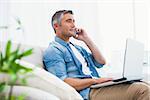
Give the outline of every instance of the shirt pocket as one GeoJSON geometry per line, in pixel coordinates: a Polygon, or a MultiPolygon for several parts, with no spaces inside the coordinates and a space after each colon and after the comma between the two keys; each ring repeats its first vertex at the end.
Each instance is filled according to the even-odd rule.
{"type": "Polygon", "coordinates": [[[70,56],[66,56],[65,59],[64,59],[67,66],[71,66],[74,65],[74,61],[73,60],[70,56]]]}
{"type": "Polygon", "coordinates": [[[67,56],[66,58],[65,56],[65,61],[68,74],[70,72],[76,72],[77,70],[77,68],[75,64],[73,59],[69,56],[67,56]]]}

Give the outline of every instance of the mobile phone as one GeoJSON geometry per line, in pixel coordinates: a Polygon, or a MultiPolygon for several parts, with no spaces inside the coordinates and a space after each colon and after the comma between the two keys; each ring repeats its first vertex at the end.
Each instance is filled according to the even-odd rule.
{"type": "Polygon", "coordinates": [[[80,34],[77,32],[75,32],[75,34],[80,34]]]}

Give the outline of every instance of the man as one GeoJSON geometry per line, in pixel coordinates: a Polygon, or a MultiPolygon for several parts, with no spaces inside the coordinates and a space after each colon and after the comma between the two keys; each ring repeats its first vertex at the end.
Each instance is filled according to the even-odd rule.
{"type": "Polygon", "coordinates": [[[87,34],[84,29],[79,29],[75,27],[75,21],[73,16],[73,12],[70,10],[60,10],[55,13],[52,18],[52,25],[56,34],[55,41],[52,42],[47,49],[44,54],[43,60],[46,68],[47,70],[55,75],[68,84],[76,89],[81,95],[84,99],[85,100],[89,100],[87,99],[94,100],[150,100],[150,93],[149,86],[146,84],[141,82],[130,84],[122,84],[96,89],[90,89],[89,87],[93,84],[101,83],[104,82],[113,80],[110,78],[101,78],[97,72],[95,68],[95,67],[100,68],[106,63],[106,62],[100,51],[98,49],[87,34]],[[87,45],[91,52],[92,53],[89,53],[84,49],[80,46],[74,44],[69,41],[70,37],[74,37],[74,38],[82,41],[87,45]]]}

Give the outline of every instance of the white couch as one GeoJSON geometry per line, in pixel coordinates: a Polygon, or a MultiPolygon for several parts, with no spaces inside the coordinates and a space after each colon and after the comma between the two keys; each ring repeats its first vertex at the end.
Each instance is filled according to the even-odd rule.
{"type": "MultiPolygon", "coordinates": [[[[33,69],[33,71],[34,72],[30,73],[30,77],[27,79],[28,87],[33,88],[34,88],[38,91],[32,94],[33,96],[34,97],[38,97],[38,95],[40,99],[41,95],[41,93],[44,95],[42,96],[47,96],[47,98],[45,97],[46,99],[43,98],[42,100],[53,100],[57,99],[64,100],[82,100],[82,98],[78,92],[76,92],[76,90],[58,78],[52,74],[44,70],[43,67],[42,59],[43,53],[46,48],[47,47],[38,47],[26,45],[21,45],[21,49],[23,50],[31,48],[33,48],[33,54],[21,60],[20,63],[29,67],[33,69]],[[55,98],[56,99],[52,99],[52,94],[53,96],[54,94],[53,98],[55,98]],[[48,97],[51,96],[51,98],[48,97]],[[39,92],[40,90],[41,92],[39,92]],[[34,96],[33,94],[35,94],[34,96]],[[51,95],[48,95],[49,94],[51,95]]],[[[150,82],[150,74],[148,70],[147,72],[149,73],[145,73],[145,80],[150,82]]],[[[6,75],[4,75],[0,74],[0,82],[6,79],[7,78],[6,75]]],[[[0,47],[3,51],[6,43],[0,43],[0,47]]],[[[18,91],[20,92],[22,88],[17,86],[16,87],[16,92],[18,91]]],[[[13,48],[16,48],[17,46],[17,44],[13,44],[13,48]]],[[[27,88],[23,88],[28,90],[30,90],[27,88]]],[[[30,100],[29,98],[28,100],[30,100]]],[[[35,98],[34,100],[36,100],[35,98]]]]}
{"type": "MultiPolygon", "coordinates": [[[[42,93],[43,92],[38,93],[39,89],[41,90],[39,91],[43,91],[44,96],[48,96],[47,94],[54,95],[53,99],[54,98],[57,97],[58,99],[63,100],[82,100],[82,98],[80,94],[73,88],[58,78],[52,74],[44,70],[43,67],[42,59],[43,53],[46,48],[40,47],[31,46],[27,45],[21,45],[21,50],[30,49],[28,48],[33,48],[33,54],[25,58],[20,61],[21,64],[29,67],[33,69],[33,72],[27,74],[31,77],[27,78],[27,86],[30,87],[38,89],[38,91],[34,93],[32,93],[33,97],[36,97],[42,93]],[[46,95],[45,93],[46,92],[46,95]]],[[[7,79],[7,76],[2,74],[0,74],[0,82],[7,79]]],[[[6,44],[3,42],[1,42],[0,45],[0,47],[2,50],[3,51],[6,44]]],[[[15,48],[17,47],[17,44],[13,43],[12,47],[15,48]]],[[[41,100],[52,100],[52,98],[43,99],[41,100]]],[[[18,89],[17,85],[15,88],[17,88],[16,90],[21,91],[20,88],[18,89]]],[[[27,87],[26,89],[28,90],[27,87]]],[[[28,95],[27,91],[26,92],[28,95]]],[[[24,87],[23,89],[25,89],[24,87]]]]}

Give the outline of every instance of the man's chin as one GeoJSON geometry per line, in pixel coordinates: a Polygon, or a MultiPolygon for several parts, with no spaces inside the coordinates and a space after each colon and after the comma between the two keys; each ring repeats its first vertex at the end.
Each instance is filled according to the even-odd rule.
{"type": "Polygon", "coordinates": [[[70,32],[70,36],[73,37],[76,35],[74,32],[70,32]]]}

